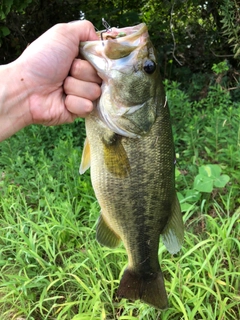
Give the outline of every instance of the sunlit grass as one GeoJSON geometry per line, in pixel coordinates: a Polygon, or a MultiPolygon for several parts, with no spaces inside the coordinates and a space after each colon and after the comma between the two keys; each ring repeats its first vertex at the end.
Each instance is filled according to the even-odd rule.
{"type": "MultiPolygon", "coordinates": [[[[38,211],[25,211],[19,205],[19,211],[15,208],[10,215],[5,209],[1,218],[1,268],[0,303],[3,319],[16,319],[20,316],[30,319],[169,319],[236,319],[239,311],[239,274],[238,266],[239,248],[238,229],[239,211],[230,218],[224,217],[216,204],[216,218],[206,215],[200,217],[204,220],[205,230],[200,234],[192,234],[192,225],[199,226],[199,221],[191,222],[191,228],[187,228],[185,241],[182,251],[176,256],[170,256],[162,245],[159,250],[159,257],[166,280],[166,289],[169,294],[170,308],[161,313],[139,302],[132,303],[125,300],[117,301],[114,297],[114,293],[118,285],[120,276],[126,264],[126,251],[121,247],[115,250],[100,247],[95,240],[95,222],[98,215],[98,206],[93,202],[85,227],[77,219],[75,214],[65,206],[49,209],[48,215],[38,211]]],[[[186,223],[192,218],[189,213],[186,223]]]]}

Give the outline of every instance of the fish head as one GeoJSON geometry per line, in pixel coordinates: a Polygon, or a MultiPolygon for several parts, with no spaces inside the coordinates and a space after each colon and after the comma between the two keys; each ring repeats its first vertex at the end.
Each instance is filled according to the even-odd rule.
{"type": "Polygon", "coordinates": [[[164,103],[164,97],[161,90],[161,81],[156,52],[149,38],[147,26],[143,23],[136,26],[121,28],[112,28],[104,32],[98,32],[99,40],[83,42],[80,45],[80,54],[94,66],[99,76],[103,79],[102,88],[102,93],[97,106],[97,112],[101,120],[114,132],[123,136],[132,137],[139,137],[148,133],[156,119],[157,109],[160,105],[164,103]]]}

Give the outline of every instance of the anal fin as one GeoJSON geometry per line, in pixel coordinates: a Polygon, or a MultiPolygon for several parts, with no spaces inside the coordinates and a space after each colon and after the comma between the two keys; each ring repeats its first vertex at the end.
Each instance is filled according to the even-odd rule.
{"type": "Polygon", "coordinates": [[[101,213],[97,224],[96,237],[98,242],[102,245],[106,246],[110,248],[114,248],[118,246],[119,245],[121,240],[119,236],[111,229],[105,221],[102,215],[101,213]]]}
{"type": "Polygon", "coordinates": [[[182,215],[180,205],[176,193],[172,205],[172,213],[169,221],[167,225],[163,231],[162,236],[163,242],[167,249],[171,254],[176,254],[181,248],[184,238],[184,227],[182,215]]]}

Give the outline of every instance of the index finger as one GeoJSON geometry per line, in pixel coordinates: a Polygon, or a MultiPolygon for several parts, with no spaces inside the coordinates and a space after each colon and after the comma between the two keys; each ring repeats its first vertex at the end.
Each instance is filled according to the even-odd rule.
{"type": "Polygon", "coordinates": [[[95,29],[93,25],[90,21],[86,20],[81,20],[83,21],[78,20],[76,21],[75,21],[68,23],[69,33],[73,35],[73,37],[79,41],[88,41],[97,40],[99,39],[95,31],[95,29]]]}

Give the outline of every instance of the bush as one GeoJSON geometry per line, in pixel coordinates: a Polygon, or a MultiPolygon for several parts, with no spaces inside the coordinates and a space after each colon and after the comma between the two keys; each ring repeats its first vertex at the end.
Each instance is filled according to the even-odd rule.
{"type": "Polygon", "coordinates": [[[0,6],[0,64],[7,63],[17,58],[26,46],[54,24],[85,18],[93,22],[97,29],[103,29],[102,16],[112,25],[121,27],[144,22],[148,25],[150,36],[159,53],[159,60],[164,78],[180,82],[186,91],[191,87],[193,91],[190,98],[204,94],[213,77],[212,66],[218,64],[227,58],[229,69],[225,76],[228,88],[239,88],[239,9],[239,2],[229,0],[207,1],[158,1],[154,0],[128,1],[101,1],[97,1],[61,0],[43,1],[27,0],[22,1],[16,0],[4,0],[0,6]],[[198,79],[198,84],[196,88],[192,86],[196,84],[198,79]]]}

